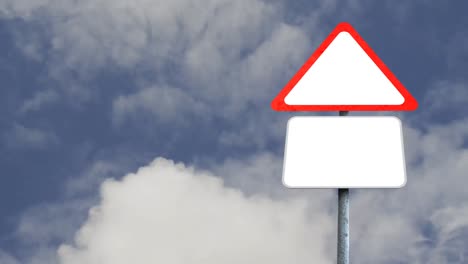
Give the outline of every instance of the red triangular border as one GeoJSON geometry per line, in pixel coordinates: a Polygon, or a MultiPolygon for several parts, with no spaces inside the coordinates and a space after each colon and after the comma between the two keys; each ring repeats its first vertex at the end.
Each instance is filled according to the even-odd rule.
{"type": "Polygon", "coordinates": [[[417,110],[418,104],[415,99],[403,85],[387,67],[377,55],[357,32],[348,22],[342,22],[336,26],[336,27],[309,58],[299,70],[280,92],[274,99],[271,104],[272,109],[278,111],[408,111],[417,110]],[[289,105],[285,103],[284,99],[315,62],[328,47],[340,32],[348,32],[357,42],[366,53],[403,96],[405,100],[403,104],[399,105],[289,105]]]}

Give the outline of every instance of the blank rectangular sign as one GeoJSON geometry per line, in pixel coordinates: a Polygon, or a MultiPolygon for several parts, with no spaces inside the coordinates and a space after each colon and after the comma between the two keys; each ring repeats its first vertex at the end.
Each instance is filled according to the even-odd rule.
{"type": "Polygon", "coordinates": [[[283,170],[283,184],[290,188],[400,188],[406,184],[406,173],[401,120],[395,117],[337,117],[293,117],[288,120],[283,170]]]}

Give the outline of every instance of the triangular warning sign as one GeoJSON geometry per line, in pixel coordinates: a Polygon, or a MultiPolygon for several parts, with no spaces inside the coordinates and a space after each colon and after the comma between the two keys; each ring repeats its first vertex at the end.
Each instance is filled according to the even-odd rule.
{"type": "Polygon", "coordinates": [[[336,27],[293,77],[272,102],[272,108],[277,111],[406,111],[415,110],[418,105],[414,98],[378,57],[350,24],[343,22],[336,27]]]}

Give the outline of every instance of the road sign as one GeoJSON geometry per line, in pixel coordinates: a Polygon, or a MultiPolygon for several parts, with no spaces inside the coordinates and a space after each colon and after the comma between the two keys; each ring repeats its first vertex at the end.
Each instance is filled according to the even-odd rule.
{"type": "Polygon", "coordinates": [[[330,34],[304,64],[272,102],[271,107],[277,111],[408,111],[417,109],[417,101],[400,82],[350,24],[341,22],[330,34]]]}
{"type": "Polygon", "coordinates": [[[406,182],[405,164],[401,122],[398,118],[386,116],[362,117],[315,116],[313,117],[293,117],[288,121],[283,168],[283,182],[285,186],[292,188],[398,188],[404,186],[406,182]]]}

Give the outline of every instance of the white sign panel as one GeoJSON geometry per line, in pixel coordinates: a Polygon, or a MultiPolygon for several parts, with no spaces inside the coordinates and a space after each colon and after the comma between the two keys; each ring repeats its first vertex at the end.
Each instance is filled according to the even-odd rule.
{"type": "Polygon", "coordinates": [[[322,117],[292,117],[288,122],[283,168],[283,182],[285,186],[292,188],[399,188],[404,186],[406,182],[406,173],[401,120],[395,117],[382,116],[376,117],[335,117],[326,116],[322,117]]]}
{"type": "Polygon", "coordinates": [[[341,32],[321,55],[317,60],[299,81],[285,98],[285,102],[290,105],[400,105],[404,103],[405,99],[390,81],[360,46],[348,32],[341,32]]]}

